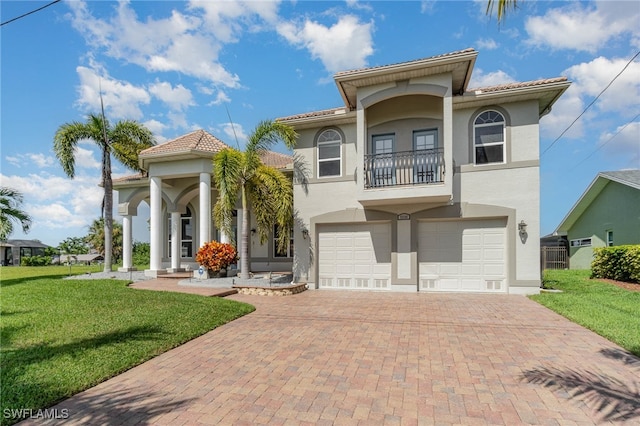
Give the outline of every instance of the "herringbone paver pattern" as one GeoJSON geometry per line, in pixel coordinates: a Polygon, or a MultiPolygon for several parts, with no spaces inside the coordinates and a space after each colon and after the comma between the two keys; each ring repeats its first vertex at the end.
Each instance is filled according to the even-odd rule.
{"type": "Polygon", "coordinates": [[[450,294],[412,294],[357,292],[308,291],[295,296],[274,298],[236,295],[229,297],[254,304],[258,310],[61,403],[56,409],[69,409],[70,418],[63,423],[80,424],[253,425],[257,424],[360,425],[581,425],[640,422],[640,361],[604,339],[521,296],[450,294]]]}

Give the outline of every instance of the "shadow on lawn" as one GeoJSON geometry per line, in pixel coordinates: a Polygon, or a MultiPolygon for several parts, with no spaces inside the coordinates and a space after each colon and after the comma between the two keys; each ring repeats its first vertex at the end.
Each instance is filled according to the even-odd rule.
{"type": "MultiPolygon", "coordinates": [[[[71,421],[79,424],[102,425],[149,424],[152,418],[173,412],[176,415],[192,402],[195,398],[182,398],[175,396],[163,394],[147,390],[133,389],[129,390],[118,390],[81,393],[50,408],[50,412],[54,413],[61,417],[68,417],[57,421],[60,425],[71,421]]],[[[170,424],[172,419],[166,419],[163,424],[170,424]]]]}
{"type": "MultiPolygon", "coordinates": [[[[640,382],[636,381],[624,382],[609,376],[588,371],[575,369],[563,369],[552,367],[542,367],[523,372],[523,379],[531,383],[542,385],[553,390],[565,390],[572,399],[579,399],[602,413],[602,421],[628,421],[633,419],[640,418],[640,382]]],[[[640,359],[629,353],[618,349],[604,349],[600,351],[606,357],[622,361],[623,363],[632,367],[640,367],[640,359]]]]}
{"type": "Polygon", "coordinates": [[[38,363],[53,358],[60,356],[76,356],[84,351],[97,348],[101,346],[133,341],[156,340],[160,334],[164,333],[163,328],[156,326],[136,326],[121,330],[115,331],[91,337],[81,339],[58,345],[52,345],[45,343],[11,349],[11,348],[3,350],[3,369],[10,368],[15,364],[24,366],[24,364],[38,363]]]}

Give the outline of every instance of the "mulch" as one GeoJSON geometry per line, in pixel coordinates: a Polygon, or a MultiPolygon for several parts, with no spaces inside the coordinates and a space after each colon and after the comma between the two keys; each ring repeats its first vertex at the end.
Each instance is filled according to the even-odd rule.
{"type": "Polygon", "coordinates": [[[636,292],[640,292],[640,284],[636,283],[633,283],[617,281],[609,279],[597,279],[600,281],[610,284],[614,285],[627,290],[636,292]]]}

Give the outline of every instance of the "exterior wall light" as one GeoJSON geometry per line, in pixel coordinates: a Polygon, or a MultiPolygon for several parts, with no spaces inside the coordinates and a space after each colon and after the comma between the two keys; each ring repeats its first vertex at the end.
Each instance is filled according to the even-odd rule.
{"type": "Polygon", "coordinates": [[[518,229],[520,234],[524,234],[526,233],[527,225],[524,221],[525,220],[521,220],[521,221],[518,225],[518,229]]]}
{"type": "Polygon", "coordinates": [[[308,239],[309,232],[307,232],[309,231],[305,229],[303,230],[302,231],[302,235],[304,240],[308,239]]]}

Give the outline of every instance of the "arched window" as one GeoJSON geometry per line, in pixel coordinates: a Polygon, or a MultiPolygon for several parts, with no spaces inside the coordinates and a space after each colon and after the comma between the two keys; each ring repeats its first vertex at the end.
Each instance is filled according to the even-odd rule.
{"type": "Polygon", "coordinates": [[[334,129],[326,129],[317,137],[317,163],[318,177],[339,177],[342,173],[342,161],[341,157],[342,151],[342,137],[340,133],[334,129]]]}
{"type": "Polygon", "coordinates": [[[500,113],[493,110],[488,110],[478,115],[474,122],[473,130],[474,134],[473,138],[474,148],[474,163],[478,165],[493,163],[505,163],[505,117],[500,113]]]}

